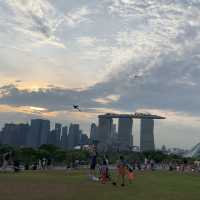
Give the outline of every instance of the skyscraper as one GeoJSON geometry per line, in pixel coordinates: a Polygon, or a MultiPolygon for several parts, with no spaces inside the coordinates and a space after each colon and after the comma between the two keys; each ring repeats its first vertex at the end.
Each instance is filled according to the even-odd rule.
{"type": "Polygon", "coordinates": [[[61,144],[62,148],[67,149],[68,147],[68,127],[66,126],[62,128],[62,129],[61,144]]]}
{"type": "Polygon", "coordinates": [[[141,119],[141,123],[140,136],[140,150],[143,151],[151,151],[155,150],[154,137],[154,120],[152,119],[141,119]]]}
{"type": "Polygon", "coordinates": [[[27,142],[27,146],[33,147],[34,148],[38,147],[43,144],[47,144],[47,141],[50,130],[50,121],[48,120],[38,119],[34,119],[30,121],[32,122],[31,123],[30,130],[28,134],[27,142]]]}
{"type": "Polygon", "coordinates": [[[14,142],[13,140],[14,145],[19,146],[24,146],[26,145],[27,137],[30,127],[28,124],[18,124],[16,127],[15,135],[14,138],[15,136],[14,142]]]}
{"type": "Polygon", "coordinates": [[[85,134],[81,134],[81,138],[80,143],[81,146],[86,145],[90,144],[89,143],[89,139],[87,135],[85,134]]]}
{"type": "Polygon", "coordinates": [[[118,133],[117,132],[117,128],[116,124],[112,124],[111,135],[112,138],[114,138],[112,139],[117,138],[118,133]]]}
{"type": "Polygon", "coordinates": [[[133,122],[132,118],[128,118],[128,117],[126,118],[119,118],[118,135],[118,140],[121,147],[121,148],[125,150],[126,149],[128,150],[132,145],[133,143],[132,138],[133,140],[132,133],[133,122]]]}
{"type": "Polygon", "coordinates": [[[61,146],[61,135],[62,125],[58,123],[56,123],[55,126],[56,142],[56,146],[61,146]]]}
{"type": "Polygon", "coordinates": [[[50,121],[48,120],[42,120],[40,126],[40,131],[39,146],[40,146],[44,144],[47,144],[48,137],[50,130],[50,121]]]}
{"type": "Polygon", "coordinates": [[[2,136],[1,141],[3,144],[7,144],[17,146],[25,146],[26,144],[27,132],[28,134],[29,129],[29,125],[27,124],[5,124],[5,125],[2,131],[2,136]]]}
{"type": "Polygon", "coordinates": [[[79,128],[79,124],[71,124],[69,128],[68,139],[68,149],[72,149],[76,146],[80,145],[81,132],[79,128]]]}
{"type": "Polygon", "coordinates": [[[48,139],[47,144],[51,144],[55,146],[57,146],[57,138],[56,131],[55,130],[51,130],[48,135],[48,139]]]}
{"type": "Polygon", "coordinates": [[[5,125],[2,131],[2,144],[6,144],[13,145],[15,144],[16,136],[16,129],[17,125],[15,124],[9,123],[11,124],[5,124],[5,125]]]}
{"type": "Polygon", "coordinates": [[[2,131],[0,131],[0,144],[2,144],[2,131]]]}
{"type": "Polygon", "coordinates": [[[97,140],[100,142],[104,142],[104,143],[108,141],[111,137],[111,133],[112,129],[113,120],[112,118],[100,117],[99,118],[98,134],[97,140]]]}
{"type": "Polygon", "coordinates": [[[98,130],[98,128],[95,123],[92,123],[91,126],[90,135],[90,139],[92,143],[97,140],[98,130]]]}

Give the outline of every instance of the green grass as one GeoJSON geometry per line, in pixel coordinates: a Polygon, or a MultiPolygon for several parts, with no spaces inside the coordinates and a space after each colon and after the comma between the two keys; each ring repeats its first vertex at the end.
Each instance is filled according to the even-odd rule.
{"type": "Polygon", "coordinates": [[[136,178],[131,185],[126,185],[124,188],[119,186],[115,187],[109,183],[104,185],[88,180],[86,172],[80,171],[76,171],[67,173],[62,171],[50,171],[46,172],[24,172],[17,174],[8,173],[6,174],[0,173],[0,199],[3,200],[80,200],[145,200],[200,200],[200,175],[186,174],[182,175],[175,172],[140,172],[136,173],[136,178]]]}

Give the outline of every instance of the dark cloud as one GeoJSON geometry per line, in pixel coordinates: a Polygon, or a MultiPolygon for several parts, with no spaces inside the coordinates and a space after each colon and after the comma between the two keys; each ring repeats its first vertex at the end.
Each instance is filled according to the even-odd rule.
{"type": "Polygon", "coordinates": [[[1,87],[0,89],[2,96],[0,99],[0,104],[23,105],[30,105],[48,108],[50,110],[65,110],[75,103],[80,104],[87,108],[102,107],[113,108],[118,110],[133,111],[142,108],[164,109],[190,113],[198,115],[200,114],[197,108],[200,107],[199,95],[200,75],[200,67],[196,59],[188,59],[188,57],[180,57],[173,55],[163,55],[159,62],[149,71],[145,73],[138,79],[130,75],[135,73],[135,69],[134,64],[129,64],[124,71],[122,71],[117,75],[104,82],[99,83],[91,87],[84,90],[75,90],[65,89],[53,86],[48,89],[41,89],[37,91],[20,90],[14,85],[9,85],[1,87]],[[120,99],[103,105],[94,101],[97,98],[103,98],[112,94],[120,95],[120,99]],[[177,58],[181,59],[178,61],[175,59],[177,58]]]}
{"type": "Polygon", "coordinates": [[[45,19],[38,16],[33,13],[30,12],[30,15],[34,23],[34,26],[32,27],[33,31],[39,32],[43,34],[45,37],[50,38],[48,37],[52,36],[52,32],[53,32],[52,28],[48,25],[50,24],[45,23],[47,22],[45,19]]]}

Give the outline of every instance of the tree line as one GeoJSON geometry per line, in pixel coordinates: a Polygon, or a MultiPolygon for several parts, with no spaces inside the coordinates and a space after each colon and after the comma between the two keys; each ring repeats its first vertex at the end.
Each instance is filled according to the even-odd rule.
{"type": "MultiPolygon", "coordinates": [[[[43,145],[36,149],[27,147],[21,147],[21,148],[8,145],[0,145],[0,158],[2,159],[3,154],[8,152],[12,152],[12,159],[17,160],[21,163],[25,165],[30,165],[44,158],[51,160],[52,165],[69,165],[77,160],[84,164],[88,164],[90,161],[90,152],[87,150],[66,150],[56,146],[52,145],[43,145]]],[[[114,164],[119,159],[119,155],[124,155],[125,159],[131,162],[133,161],[142,162],[143,162],[145,158],[150,159],[154,159],[155,163],[168,162],[175,162],[179,163],[186,162],[192,162],[197,159],[187,158],[183,158],[179,156],[170,154],[169,156],[161,151],[141,152],[132,152],[126,151],[128,152],[112,152],[98,153],[98,157],[99,161],[99,163],[105,154],[106,154],[109,159],[109,163],[114,164]]]]}

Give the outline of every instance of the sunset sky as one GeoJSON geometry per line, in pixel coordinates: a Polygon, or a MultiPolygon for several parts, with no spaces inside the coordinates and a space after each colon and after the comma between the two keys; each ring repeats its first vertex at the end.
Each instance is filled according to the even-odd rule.
{"type": "MultiPolygon", "coordinates": [[[[0,0],[0,128],[7,122],[26,122],[33,118],[45,118],[68,125],[72,122],[81,124],[81,128],[88,134],[91,122],[97,122],[97,114],[109,112],[123,113],[144,112],[166,116],[166,120],[156,121],[155,126],[156,144],[158,148],[164,144],[170,147],[190,148],[200,141],[200,1],[194,0],[0,0]],[[77,112],[72,109],[73,103],[81,106],[82,112],[77,112]]],[[[136,119],[135,128],[134,143],[138,145],[139,123],[136,119]]]]}

